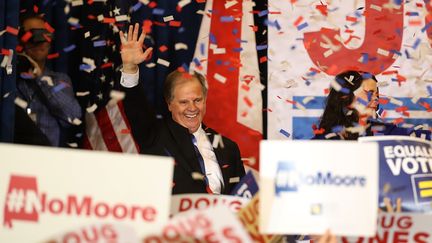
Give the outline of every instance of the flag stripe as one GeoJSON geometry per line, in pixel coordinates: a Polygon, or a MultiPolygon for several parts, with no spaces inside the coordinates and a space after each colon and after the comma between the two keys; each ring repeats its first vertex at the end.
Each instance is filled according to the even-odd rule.
{"type": "Polygon", "coordinates": [[[107,110],[104,106],[96,115],[96,120],[98,125],[102,132],[103,136],[102,136],[106,146],[109,151],[122,152],[122,149],[118,140],[112,124],[107,110]]]}
{"type": "Polygon", "coordinates": [[[128,129],[122,115],[120,109],[121,109],[118,104],[106,107],[107,113],[111,122],[113,128],[118,142],[121,147],[121,150],[126,153],[137,153],[137,152],[134,141],[130,135],[129,132],[125,133],[125,129],[126,130],[128,131],[128,129]]]}
{"type": "Polygon", "coordinates": [[[87,113],[85,117],[86,121],[86,134],[84,144],[84,148],[93,150],[97,150],[104,151],[108,150],[103,139],[102,133],[99,127],[95,117],[94,113],[87,113]],[[88,142],[86,145],[86,141],[88,142]]]}
{"type": "Polygon", "coordinates": [[[130,147],[131,153],[139,153],[139,147],[132,135],[131,131],[131,127],[126,115],[124,111],[123,103],[122,102],[118,102],[118,107],[122,118],[129,132],[130,133],[124,134],[125,135],[123,136],[132,141],[129,142],[133,143],[130,147]]]}

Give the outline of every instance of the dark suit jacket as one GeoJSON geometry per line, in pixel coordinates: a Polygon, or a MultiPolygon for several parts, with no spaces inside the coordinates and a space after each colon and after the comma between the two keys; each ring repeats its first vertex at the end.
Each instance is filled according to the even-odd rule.
{"type": "MultiPolygon", "coordinates": [[[[132,88],[122,88],[126,91],[126,96],[123,102],[126,115],[131,125],[133,135],[140,147],[140,153],[145,154],[168,156],[172,156],[175,160],[172,194],[191,193],[207,193],[206,186],[204,181],[192,177],[193,172],[201,173],[200,167],[188,129],[173,121],[171,117],[163,119],[156,119],[153,109],[149,106],[144,94],[142,86],[140,84],[132,88]]],[[[224,147],[218,146],[214,151],[222,172],[224,183],[223,194],[229,194],[241,177],[244,176],[245,172],[237,144],[226,137],[222,137],[224,147]]],[[[203,124],[202,125],[211,143],[217,133],[203,124]]]]}

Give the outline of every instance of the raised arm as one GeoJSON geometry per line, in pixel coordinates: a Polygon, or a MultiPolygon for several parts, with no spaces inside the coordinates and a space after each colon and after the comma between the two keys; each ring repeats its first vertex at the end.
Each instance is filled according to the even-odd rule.
{"type": "Polygon", "coordinates": [[[126,115],[131,125],[133,137],[139,142],[140,146],[149,146],[155,136],[155,130],[156,122],[154,110],[149,105],[143,88],[139,81],[139,73],[138,64],[139,64],[148,58],[153,48],[147,48],[144,52],[143,45],[145,35],[144,31],[138,38],[139,28],[139,24],[135,24],[135,26],[130,25],[126,36],[122,31],[120,31],[121,47],[121,56],[123,64],[122,75],[120,82],[126,94],[125,98],[123,102],[126,115]]]}

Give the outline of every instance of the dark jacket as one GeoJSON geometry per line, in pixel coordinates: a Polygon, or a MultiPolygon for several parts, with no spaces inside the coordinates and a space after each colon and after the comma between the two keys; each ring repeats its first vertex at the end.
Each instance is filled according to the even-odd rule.
{"type": "MultiPolygon", "coordinates": [[[[123,102],[126,115],[131,125],[133,137],[139,145],[140,149],[140,153],[173,157],[175,161],[172,194],[191,193],[207,193],[204,180],[195,179],[191,176],[194,172],[201,173],[200,167],[188,129],[175,122],[170,118],[160,119],[156,119],[153,109],[149,106],[141,85],[131,88],[122,88],[126,91],[126,96],[123,102]]],[[[239,149],[236,143],[227,138],[222,136],[223,148],[219,146],[213,150],[220,166],[224,182],[223,194],[229,194],[238,181],[245,173],[239,149]]],[[[217,133],[203,124],[202,125],[211,143],[217,133]]]]}

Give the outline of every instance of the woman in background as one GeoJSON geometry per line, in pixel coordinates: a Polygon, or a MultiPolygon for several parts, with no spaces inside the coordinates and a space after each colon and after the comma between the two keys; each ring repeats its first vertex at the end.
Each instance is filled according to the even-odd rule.
{"type": "Polygon", "coordinates": [[[431,140],[431,132],[426,130],[416,130],[408,128],[399,127],[391,123],[385,123],[377,119],[378,103],[378,94],[377,79],[370,73],[355,71],[346,71],[337,75],[332,83],[329,94],[326,101],[326,105],[318,127],[315,131],[314,139],[353,140],[357,140],[359,136],[388,135],[401,135],[422,137],[428,140],[431,140]]]}

